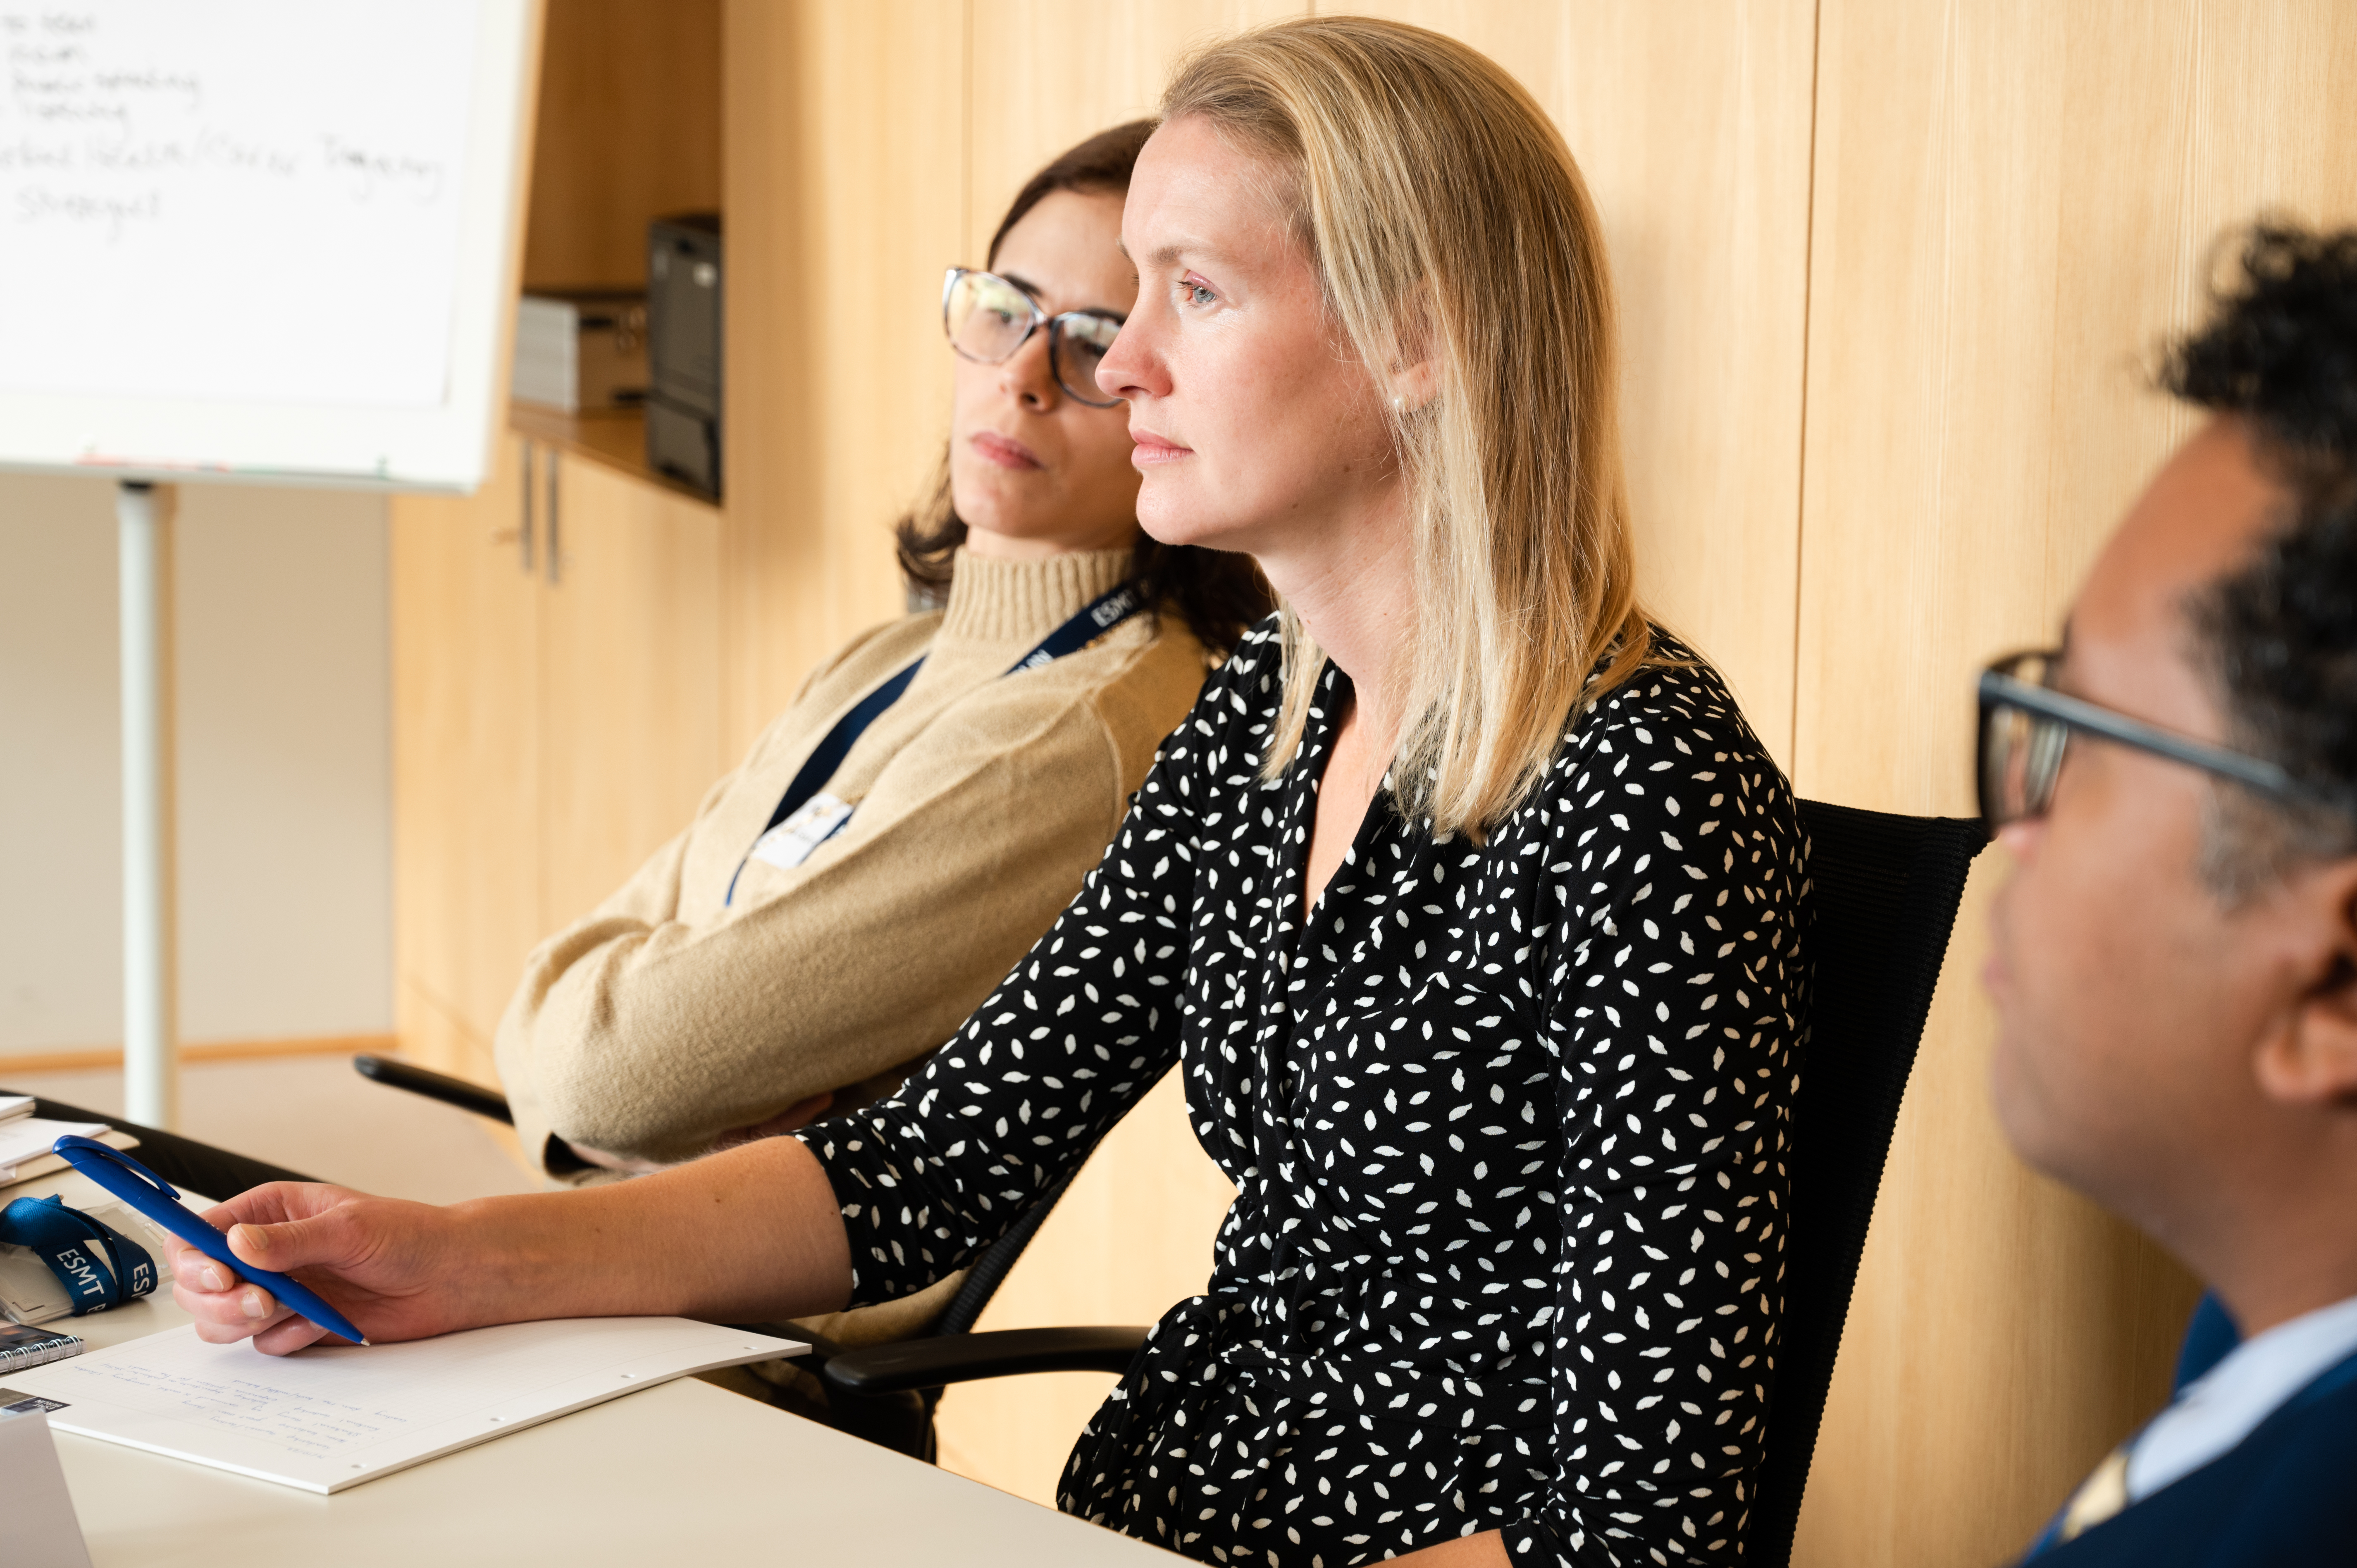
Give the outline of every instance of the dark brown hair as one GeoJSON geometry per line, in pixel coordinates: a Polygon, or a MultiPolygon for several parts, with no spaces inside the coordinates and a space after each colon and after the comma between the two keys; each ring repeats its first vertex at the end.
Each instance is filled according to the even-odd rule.
{"type": "MultiPolygon", "coordinates": [[[[1244,629],[1272,610],[1275,598],[1250,556],[1189,546],[1167,546],[1139,532],[1130,575],[1149,606],[1176,611],[1205,649],[1224,656],[1244,629]]],[[[992,238],[986,261],[993,261],[1008,231],[1045,198],[1057,191],[1125,195],[1137,156],[1157,123],[1141,119],[1097,134],[1065,152],[1036,173],[1017,193],[992,238]]],[[[967,539],[968,524],[955,512],[947,449],[927,499],[899,520],[895,530],[898,561],[914,594],[937,602],[946,597],[952,583],[954,552],[967,539]]]]}

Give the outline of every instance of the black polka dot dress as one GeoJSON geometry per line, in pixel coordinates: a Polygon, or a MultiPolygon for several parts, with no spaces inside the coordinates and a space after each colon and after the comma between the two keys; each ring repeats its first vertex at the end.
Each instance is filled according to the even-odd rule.
{"type": "Polygon", "coordinates": [[[1544,781],[1486,842],[1431,837],[1378,800],[1305,927],[1299,899],[1315,798],[1347,680],[1329,666],[1297,762],[1274,785],[1256,772],[1281,698],[1273,631],[1249,637],[1167,743],[1118,837],[1071,907],[952,1041],[894,1100],[803,1132],[842,1200],[861,1303],[904,1295],[972,1259],[1060,1178],[1175,1061],[1200,1141],[1238,1187],[1205,1294],[1172,1308],[1076,1445],[1060,1485],[1064,1509],[1210,1563],[1341,1568],[1496,1528],[1516,1563],[1671,1564],[1738,1563],[1773,1385],[1785,1237],[1785,1144],[1806,983],[1803,846],[1788,786],[1706,666],[1648,669],[1577,720],[1544,781]]]}

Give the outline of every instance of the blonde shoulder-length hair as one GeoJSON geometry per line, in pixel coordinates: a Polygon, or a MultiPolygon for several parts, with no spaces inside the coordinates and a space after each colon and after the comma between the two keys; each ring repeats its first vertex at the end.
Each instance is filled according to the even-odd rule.
{"type": "MultiPolygon", "coordinates": [[[[1622,682],[1654,655],[1651,628],[1639,605],[1617,413],[1614,300],[1598,218],[1564,139],[1526,91],[1477,50],[1424,28],[1351,16],[1280,23],[1214,44],[1181,64],[1161,103],[1165,123],[1196,115],[1288,176],[1294,227],[1319,275],[1328,309],[1362,362],[1373,370],[1417,360],[1437,372],[1421,406],[1405,407],[1383,387],[1415,521],[1417,621],[1395,693],[1404,720],[1392,772],[1394,798],[1410,822],[1427,816],[1436,833],[1493,828],[1543,778],[1575,708],[1622,682]]],[[[1298,750],[1323,659],[1289,606],[1282,616],[1285,702],[1262,768],[1275,779],[1298,750]]]]}

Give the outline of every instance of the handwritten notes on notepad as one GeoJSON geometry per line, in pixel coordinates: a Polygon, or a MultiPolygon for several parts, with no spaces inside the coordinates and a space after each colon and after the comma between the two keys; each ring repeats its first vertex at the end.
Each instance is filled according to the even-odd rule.
{"type": "Polygon", "coordinates": [[[6,1378],[9,1389],[59,1402],[48,1413],[52,1427],[314,1491],[329,1493],[650,1385],[715,1368],[800,1354],[801,1344],[678,1318],[605,1318],[508,1325],[401,1344],[315,1348],[283,1358],[266,1357],[246,1346],[205,1345],[188,1326],[6,1378]]]}

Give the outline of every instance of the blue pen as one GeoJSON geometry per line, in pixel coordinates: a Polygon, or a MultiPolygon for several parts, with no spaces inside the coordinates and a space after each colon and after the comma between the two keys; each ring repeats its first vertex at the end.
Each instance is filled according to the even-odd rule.
{"type": "Polygon", "coordinates": [[[363,1334],[311,1290],[285,1274],[256,1268],[234,1257],[223,1234],[178,1201],[178,1192],[128,1155],[84,1136],[64,1134],[56,1140],[51,1150],[85,1176],[185,1242],[236,1271],[244,1279],[261,1285],[308,1320],[360,1345],[369,1344],[363,1334]]]}

